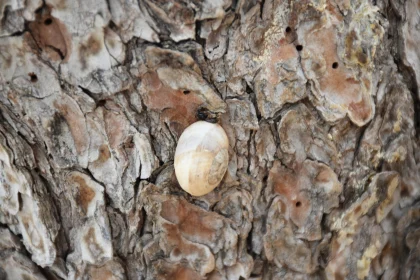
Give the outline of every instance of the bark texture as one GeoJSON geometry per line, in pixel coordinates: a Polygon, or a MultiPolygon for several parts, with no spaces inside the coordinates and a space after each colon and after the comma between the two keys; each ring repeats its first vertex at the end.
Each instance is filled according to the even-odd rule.
{"type": "Polygon", "coordinates": [[[299,1],[261,0],[0,0],[0,279],[238,279],[420,279],[420,2],[416,0],[305,0],[299,1]],[[187,126],[201,119],[217,119],[228,135],[230,144],[228,170],[220,186],[205,196],[193,197],[181,190],[174,175],[173,158],[178,138],[187,126]]]}

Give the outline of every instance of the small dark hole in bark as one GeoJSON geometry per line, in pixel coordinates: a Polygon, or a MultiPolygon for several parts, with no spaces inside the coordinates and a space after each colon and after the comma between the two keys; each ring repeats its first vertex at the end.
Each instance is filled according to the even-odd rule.
{"type": "Polygon", "coordinates": [[[289,27],[287,27],[285,31],[287,32],[285,33],[290,33],[291,32],[291,28],[289,27]]]}
{"type": "Polygon", "coordinates": [[[19,209],[20,211],[23,207],[23,201],[22,196],[20,192],[18,192],[18,199],[19,209]]]}
{"type": "Polygon", "coordinates": [[[99,100],[97,103],[97,107],[105,106],[106,102],[106,100],[99,100]]]}
{"type": "Polygon", "coordinates": [[[37,75],[33,73],[29,73],[28,75],[30,76],[30,80],[32,83],[36,83],[38,80],[37,75]]]}
{"type": "Polygon", "coordinates": [[[295,207],[300,207],[301,206],[301,202],[299,201],[298,202],[297,201],[295,205],[297,206],[295,207]]]}
{"type": "Polygon", "coordinates": [[[297,45],[296,48],[297,51],[302,51],[303,47],[302,45],[297,45]]]}
{"type": "Polygon", "coordinates": [[[45,19],[44,23],[45,25],[49,25],[52,24],[52,19],[50,18],[46,18],[48,19],[45,19]]]}
{"type": "Polygon", "coordinates": [[[332,65],[333,70],[334,69],[337,69],[338,67],[338,63],[336,62],[335,61],[332,65]]]}
{"type": "Polygon", "coordinates": [[[183,93],[184,94],[186,95],[190,93],[190,90],[184,90],[183,93]]]}

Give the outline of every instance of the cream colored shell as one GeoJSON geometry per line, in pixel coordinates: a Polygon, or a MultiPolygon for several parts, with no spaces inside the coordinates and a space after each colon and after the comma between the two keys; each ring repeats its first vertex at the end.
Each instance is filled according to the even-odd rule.
{"type": "Polygon", "coordinates": [[[220,125],[203,121],[199,121],[186,128],[179,139],[175,154],[175,171],[177,179],[181,187],[187,192],[194,196],[199,196],[204,195],[210,192],[219,185],[227,169],[229,156],[228,155],[228,138],[224,130],[220,125]]]}

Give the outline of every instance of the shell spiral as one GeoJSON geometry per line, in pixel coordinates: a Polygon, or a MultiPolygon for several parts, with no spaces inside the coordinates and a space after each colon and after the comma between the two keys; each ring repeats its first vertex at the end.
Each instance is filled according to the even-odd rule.
{"type": "Polygon", "coordinates": [[[179,139],[175,154],[175,173],[179,184],[184,190],[194,196],[200,196],[208,193],[218,186],[226,172],[229,158],[228,151],[229,144],[227,135],[221,126],[217,124],[210,123],[203,121],[199,121],[186,128],[179,139]]]}

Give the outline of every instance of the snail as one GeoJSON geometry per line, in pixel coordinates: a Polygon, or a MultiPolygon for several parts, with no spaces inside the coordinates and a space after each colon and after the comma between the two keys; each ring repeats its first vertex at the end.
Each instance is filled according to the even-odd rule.
{"type": "Polygon", "coordinates": [[[175,173],[179,184],[185,191],[194,196],[201,196],[210,192],[219,185],[227,169],[229,156],[228,153],[228,147],[229,145],[228,138],[224,130],[219,124],[202,121],[198,121],[186,128],[181,135],[179,139],[175,154],[175,173]]]}

